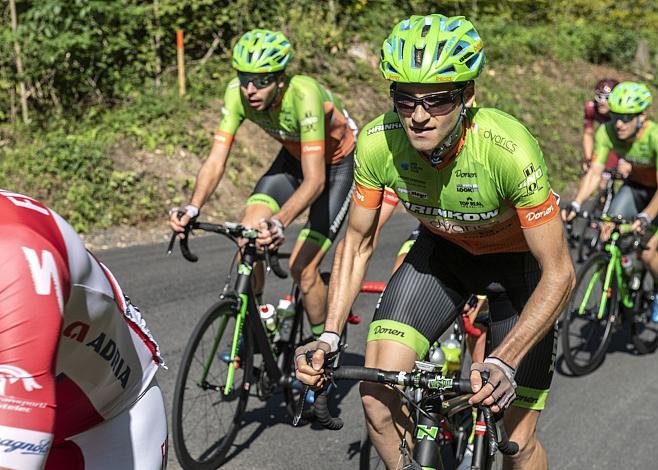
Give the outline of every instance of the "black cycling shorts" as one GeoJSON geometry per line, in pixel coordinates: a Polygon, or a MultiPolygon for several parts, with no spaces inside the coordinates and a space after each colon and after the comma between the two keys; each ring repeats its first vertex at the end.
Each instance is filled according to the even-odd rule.
{"type": "MultiPolygon", "coordinates": [[[[326,181],[324,190],[310,207],[308,222],[298,236],[298,240],[304,240],[317,245],[326,253],[339,232],[348,212],[353,184],[354,150],[337,162],[326,166],[326,181]]],[[[301,184],[303,180],[301,162],[290,154],[284,147],[279,153],[268,171],[259,180],[252,194],[247,201],[247,205],[256,204],[264,204],[271,208],[274,213],[278,212],[283,204],[288,200],[301,184]]]]}
{"type": "MultiPolygon", "coordinates": [[[[475,255],[421,227],[419,236],[399,269],[395,272],[382,295],[369,330],[368,341],[385,339],[397,341],[415,350],[419,358],[423,358],[431,346],[455,320],[468,296],[474,292],[486,294],[489,300],[490,324],[488,332],[490,348],[497,347],[519,319],[520,313],[539,282],[541,271],[536,259],[528,252],[475,255]]],[[[543,409],[552,378],[556,351],[556,332],[555,328],[529,351],[518,367],[516,379],[518,385],[515,406],[539,410],[543,409]]]]}

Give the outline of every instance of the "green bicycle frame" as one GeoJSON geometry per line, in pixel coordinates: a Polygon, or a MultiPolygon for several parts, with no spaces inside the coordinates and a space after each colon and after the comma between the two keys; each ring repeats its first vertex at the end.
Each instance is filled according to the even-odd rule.
{"type": "MultiPolygon", "coordinates": [[[[605,277],[601,297],[601,302],[596,317],[600,320],[603,318],[607,304],[612,279],[614,275],[617,280],[617,284],[622,302],[625,307],[629,308],[633,308],[633,301],[623,275],[621,263],[622,254],[617,244],[620,237],[620,232],[614,231],[611,237],[611,242],[605,245],[605,249],[611,257],[606,269],[605,277]]],[[[578,311],[579,315],[583,315],[592,292],[601,275],[601,271],[596,271],[589,282],[588,286],[578,311]]]]}

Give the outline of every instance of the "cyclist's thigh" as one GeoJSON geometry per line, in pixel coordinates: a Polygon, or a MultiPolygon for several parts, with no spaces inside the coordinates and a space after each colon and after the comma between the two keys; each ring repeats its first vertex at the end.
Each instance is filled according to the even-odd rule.
{"type": "Polygon", "coordinates": [[[263,204],[269,207],[273,213],[278,212],[283,204],[289,199],[299,186],[301,182],[301,164],[284,148],[282,148],[272,165],[264,175],[260,178],[246,204],[248,206],[256,204],[263,204]]]}
{"type": "Polygon", "coordinates": [[[348,212],[353,184],[353,152],[349,152],[342,160],[327,167],[325,187],[323,192],[313,203],[310,208],[308,222],[298,237],[298,241],[305,241],[319,246],[322,251],[326,253],[338,234],[348,212]]]}
{"type": "Polygon", "coordinates": [[[620,216],[626,219],[631,219],[643,208],[638,208],[637,203],[638,195],[636,195],[637,189],[627,183],[620,188],[620,189],[613,199],[608,210],[608,214],[611,216],[620,216]]]}
{"type": "Polygon", "coordinates": [[[431,345],[450,325],[458,315],[458,306],[463,304],[465,294],[457,285],[454,279],[446,269],[447,263],[442,262],[443,254],[436,247],[435,239],[426,229],[422,229],[419,236],[402,264],[392,277],[380,299],[379,304],[369,328],[368,341],[388,340],[400,343],[414,350],[419,358],[423,358],[431,345]]]}
{"type": "MultiPolygon", "coordinates": [[[[537,285],[541,276],[541,270],[535,258],[529,252],[523,253],[509,254],[499,260],[498,268],[504,275],[501,280],[501,285],[506,290],[488,293],[490,309],[490,327],[488,331],[491,341],[491,348],[495,349],[506,337],[518,320],[521,312],[537,285]]],[[[537,410],[543,410],[553,376],[557,342],[557,330],[555,325],[527,354],[518,367],[515,379],[517,383],[517,398],[512,404],[517,407],[537,410]]]]}
{"type": "MultiPolygon", "coordinates": [[[[162,393],[155,381],[151,386],[130,409],[117,416],[67,440],[79,448],[84,459],[84,468],[98,470],[130,469],[139,470],[159,470],[165,467],[167,455],[167,430],[166,413],[162,393]]],[[[70,466],[52,468],[71,468],[70,466]]]]}

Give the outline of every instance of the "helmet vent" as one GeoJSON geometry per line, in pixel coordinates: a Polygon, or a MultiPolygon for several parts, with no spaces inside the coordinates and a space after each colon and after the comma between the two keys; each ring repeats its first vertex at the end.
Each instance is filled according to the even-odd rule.
{"type": "Polygon", "coordinates": [[[416,68],[420,68],[422,64],[424,52],[424,48],[415,48],[414,51],[414,65],[416,68]]]}
{"type": "Polygon", "coordinates": [[[428,33],[431,28],[431,24],[427,24],[423,26],[421,33],[421,37],[426,37],[428,33]]]}

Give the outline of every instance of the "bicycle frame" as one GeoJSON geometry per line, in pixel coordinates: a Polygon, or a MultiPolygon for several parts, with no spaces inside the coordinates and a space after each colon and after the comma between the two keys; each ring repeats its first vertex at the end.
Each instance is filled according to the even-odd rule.
{"type": "MultiPolygon", "coordinates": [[[[257,260],[256,245],[255,239],[249,238],[238,268],[238,274],[233,291],[224,292],[220,295],[220,299],[233,299],[236,303],[236,325],[234,330],[229,362],[234,367],[228,367],[226,382],[224,388],[224,395],[228,396],[233,390],[235,372],[239,359],[237,355],[240,336],[245,326],[251,330],[257,349],[262,353],[265,369],[275,384],[281,380],[281,374],[273,354],[266,353],[271,350],[271,345],[260,318],[251,288],[251,278],[254,264],[257,260]]],[[[212,361],[216,359],[216,353],[222,336],[229,318],[225,318],[219,328],[211,352],[205,365],[203,374],[200,379],[199,386],[203,387],[208,375],[212,361]]]]}
{"type": "MultiPolygon", "coordinates": [[[[614,276],[616,278],[622,304],[628,308],[632,308],[634,303],[632,297],[628,288],[621,264],[622,253],[617,243],[621,234],[617,231],[613,231],[610,242],[606,244],[605,251],[610,253],[610,259],[607,266],[605,276],[597,318],[601,320],[604,315],[608,300],[611,294],[610,285],[614,276]]],[[[589,283],[585,294],[578,310],[579,315],[583,315],[593,289],[595,284],[600,279],[600,271],[596,271],[589,283]]]]}

